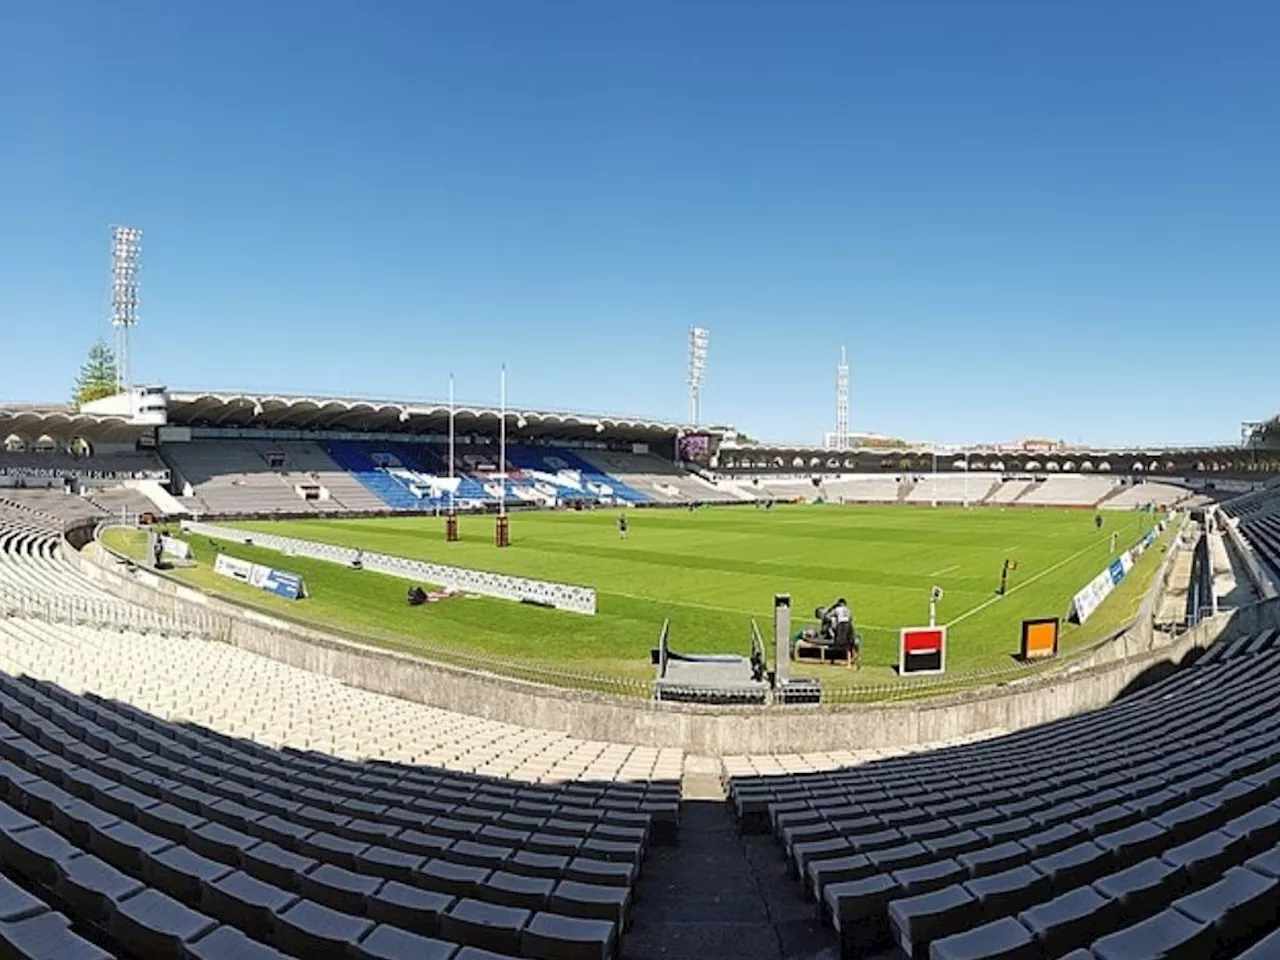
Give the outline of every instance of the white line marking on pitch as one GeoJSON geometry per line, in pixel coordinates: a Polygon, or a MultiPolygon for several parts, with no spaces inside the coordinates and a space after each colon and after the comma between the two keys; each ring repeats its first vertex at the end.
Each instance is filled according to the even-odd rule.
{"type": "MultiPolygon", "coordinates": [[[[1010,589],[1004,594],[998,594],[981,603],[947,623],[945,627],[949,628],[965,620],[993,604],[1034,583],[1082,555],[1092,549],[1096,548],[1097,544],[1090,544],[1027,580],[1010,589]]],[[[1121,533],[1126,531],[1135,524],[1131,523],[1120,530],[1115,532],[1121,533]]]]}
{"type": "MultiPolygon", "coordinates": [[[[608,594],[651,603],[661,602],[675,606],[709,610],[740,615],[746,614],[748,612],[740,608],[734,608],[691,601],[665,599],[660,601],[650,596],[639,595],[612,590],[602,590],[601,593],[608,594]]],[[[899,628],[859,622],[855,625],[861,629],[888,631],[895,631],[899,628]]]]}
{"type": "Polygon", "coordinates": [[[940,576],[957,570],[960,568],[958,564],[957,565],[953,565],[931,573],[927,575],[931,577],[940,576]]]}

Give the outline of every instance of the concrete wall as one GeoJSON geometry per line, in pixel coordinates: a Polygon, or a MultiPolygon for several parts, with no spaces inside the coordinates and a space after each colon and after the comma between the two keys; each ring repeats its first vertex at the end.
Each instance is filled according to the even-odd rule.
{"type": "Polygon", "coordinates": [[[681,749],[698,755],[719,756],[743,753],[787,753],[922,745],[999,728],[1014,730],[1099,707],[1222,635],[1280,625],[1280,600],[1214,617],[1174,640],[1148,634],[1117,638],[1111,651],[1050,677],[1042,676],[947,696],[899,703],[823,707],[723,708],[668,704],[559,689],[461,669],[337,639],[225,603],[145,570],[126,575],[111,567],[116,562],[96,547],[87,553],[67,552],[85,573],[127,599],[165,611],[198,607],[216,614],[218,638],[278,661],[338,679],[349,685],[471,715],[593,739],[681,749]]]}

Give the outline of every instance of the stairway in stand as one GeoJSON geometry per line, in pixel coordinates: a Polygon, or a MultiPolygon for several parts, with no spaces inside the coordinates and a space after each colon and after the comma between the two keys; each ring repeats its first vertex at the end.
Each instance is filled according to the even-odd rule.
{"type": "Polygon", "coordinates": [[[769,836],[741,836],[724,799],[717,762],[688,757],[683,784],[679,841],[677,846],[651,848],[637,891],[631,926],[622,942],[621,960],[709,960],[723,956],[747,960],[837,960],[840,951],[832,930],[817,919],[815,904],[806,901],[788,876],[779,845],[769,836]]]}

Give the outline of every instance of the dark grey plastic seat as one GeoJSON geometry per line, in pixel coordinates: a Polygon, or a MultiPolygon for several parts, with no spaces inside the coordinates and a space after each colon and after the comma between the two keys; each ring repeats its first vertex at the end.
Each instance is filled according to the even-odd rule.
{"type": "Polygon", "coordinates": [[[90,849],[92,833],[103,830],[114,823],[120,822],[118,818],[101,810],[84,800],[73,800],[68,806],[54,811],[52,821],[54,829],[71,840],[74,844],[82,849],[90,849]]]}
{"type": "Polygon", "coordinates": [[[105,923],[109,915],[111,905],[134,895],[145,887],[141,882],[121,872],[96,856],[90,854],[75,858],[62,865],[54,888],[59,897],[76,912],[95,922],[105,923]]]}
{"type": "MultiPolygon", "coordinates": [[[[1153,856],[1158,856],[1163,850],[1199,833],[1199,825],[1205,822],[1201,819],[1204,815],[1201,811],[1191,809],[1193,804],[1184,804],[1179,810],[1187,808],[1186,819],[1175,821],[1182,826],[1171,830],[1168,820],[1144,821],[1122,829],[1099,836],[1094,841],[1099,847],[1109,852],[1116,869],[1127,867],[1153,856]]],[[[1172,812],[1161,816],[1170,817],[1172,812]]]]}
{"type": "Polygon", "coordinates": [[[366,902],[366,913],[368,917],[421,935],[430,937],[437,935],[439,918],[457,899],[449,894],[423,889],[390,879],[366,902]]]}
{"type": "Polygon", "coordinates": [[[118,868],[134,875],[141,875],[144,854],[153,855],[173,845],[172,841],[152,834],[124,821],[118,821],[102,829],[89,828],[90,849],[100,857],[118,868]]]}
{"type": "Polygon", "coordinates": [[[205,857],[238,866],[242,853],[262,842],[257,838],[215,822],[209,822],[188,831],[187,842],[191,849],[205,857]]]}
{"type": "MultiPolygon", "coordinates": [[[[824,889],[824,910],[830,917],[840,936],[843,951],[853,955],[885,946],[890,942],[890,929],[887,912],[888,903],[901,896],[902,886],[890,875],[881,874],[859,880],[830,884],[824,889]]],[[[553,898],[552,911],[563,912],[557,906],[553,898]]]]}
{"type": "Polygon", "coordinates": [[[249,937],[239,930],[229,926],[219,926],[198,940],[182,944],[182,960],[287,960],[286,956],[273,948],[249,937]]]}
{"type": "Polygon", "coordinates": [[[1000,872],[1026,863],[1030,858],[1030,852],[1015,841],[1006,841],[996,845],[960,854],[954,858],[968,871],[969,876],[974,878],[1000,872]]]}
{"type": "Polygon", "coordinates": [[[1255,855],[1245,862],[1245,866],[1254,871],[1268,877],[1280,878],[1280,843],[1270,849],[1255,855]]]}
{"type": "Polygon", "coordinates": [[[930,943],[960,931],[971,925],[978,914],[980,908],[978,900],[963,885],[955,884],[939,890],[895,900],[888,904],[888,917],[898,943],[914,960],[928,960],[930,943]]]}
{"type": "Polygon", "coordinates": [[[200,907],[202,883],[214,881],[232,872],[233,868],[225,864],[202,856],[183,846],[175,845],[154,855],[145,855],[143,875],[150,885],[172,897],[194,907],[200,907]]]}
{"type": "Polygon", "coordinates": [[[311,960],[344,960],[353,954],[356,946],[376,925],[372,920],[354,917],[304,899],[273,917],[274,943],[286,953],[311,960]]]}
{"type": "Polygon", "coordinates": [[[552,892],[556,886],[556,881],[546,878],[528,877],[503,871],[495,871],[484,884],[484,898],[488,901],[508,906],[525,908],[536,911],[544,909],[552,892]]]}
{"type": "Polygon", "coordinates": [[[1234,837],[1239,837],[1251,853],[1261,853],[1280,842],[1280,807],[1273,805],[1259,807],[1231,819],[1221,828],[1222,832],[1234,837]]]}
{"type": "Polygon", "coordinates": [[[525,909],[501,906],[471,899],[463,899],[453,905],[439,920],[441,937],[457,943],[516,955],[519,951],[521,933],[532,917],[532,912],[525,909]]]}
{"type": "Polygon", "coordinates": [[[245,871],[263,882],[294,892],[298,891],[300,877],[318,864],[316,860],[285,849],[273,843],[263,841],[245,852],[241,858],[241,863],[245,871]]]}
{"type": "Polygon", "coordinates": [[[316,832],[312,827],[290,821],[278,814],[271,814],[243,825],[242,832],[255,837],[278,844],[287,849],[297,852],[307,839],[316,832]]]}
{"type": "Polygon", "coordinates": [[[1113,862],[1112,854],[1092,841],[1086,841],[1031,862],[1037,871],[1049,877],[1053,893],[1058,894],[1065,893],[1077,887],[1091,882],[1098,877],[1106,874],[1113,862]]]}
{"type": "Polygon", "coordinates": [[[1277,930],[1240,955],[1236,960],[1280,960],[1280,930],[1277,930]]]}
{"type": "Polygon", "coordinates": [[[1194,922],[1182,914],[1170,909],[1119,931],[1100,938],[1091,945],[1090,950],[1097,960],[1204,960],[1212,955],[1216,941],[1216,934],[1211,924],[1194,922]]]}
{"type": "Polygon", "coordinates": [[[539,853],[528,850],[520,850],[505,864],[508,871],[527,876],[544,877],[557,880],[562,878],[570,860],[567,856],[539,853]]]}
{"type": "Polygon", "coordinates": [[[299,878],[301,895],[306,898],[346,913],[363,915],[366,899],[378,890],[385,881],[381,878],[362,875],[331,864],[323,864],[299,878]]]}
{"type": "Polygon", "coordinates": [[[1050,877],[1027,865],[1022,865],[994,874],[987,875],[969,880],[964,885],[980,905],[983,918],[990,920],[1013,915],[1051,896],[1052,883],[1050,877]]]}
{"type": "Polygon", "coordinates": [[[609,960],[614,954],[616,947],[616,928],[613,922],[566,917],[547,913],[537,913],[523,930],[520,945],[520,954],[532,960],[609,960]]]}
{"type": "Polygon", "coordinates": [[[1217,883],[1175,901],[1172,908],[1197,923],[1210,924],[1216,932],[1220,952],[1237,950],[1247,945],[1257,935],[1270,929],[1280,913],[1280,881],[1239,867],[1232,867],[1217,883]]]}
{"type": "Polygon", "coordinates": [[[419,935],[384,924],[378,926],[353,948],[353,956],[361,960],[436,960],[450,960],[458,950],[458,944],[419,935]]]}
{"type": "Polygon", "coordinates": [[[1214,828],[1220,819],[1220,809],[1201,800],[1192,800],[1167,810],[1154,819],[1154,824],[1170,833],[1173,843],[1181,843],[1214,828]]]}
{"type": "Polygon", "coordinates": [[[968,872],[956,861],[949,859],[933,861],[922,865],[894,871],[892,875],[896,882],[901,886],[904,896],[911,896],[936,890],[964,880],[968,872]]]}
{"type": "Polygon", "coordinates": [[[0,875],[0,922],[15,922],[49,912],[49,908],[46,903],[28,892],[2,875],[0,875]]]}
{"type": "Polygon", "coordinates": [[[123,944],[133,953],[150,958],[177,958],[181,956],[183,944],[199,939],[217,926],[216,921],[153,889],[146,889],[133,896],[108,905],[108,931],[113,938],[123,944]]]}
{"type": "Polygon", "coordinates": [[[1224,870],[1243,861],[1249,855],[1246,840],[1244,836],[1232,836],[1221,829],[1200,836],[1163,852],[1160,859],[1164,862],[1180,869],[1186,877],[1188,886],[1193,888],[1203,886],[1222,874],[1224,870]]]}
{"type": "Polygon", "coordinates": [[[357,867],[360,872],[408,883],[412,883],[414,875],[426,861],[426,857],[420,854],[415,854],[379,845],[371,845],[357,857],[357,867]]]}
{"type": "Polygon", "coordinates": [[[884,872],[873,864],[867,854],[847,854],[843,856],[809,860],[807,865],[806,888],[819,900],[823,890],[828,884],[854,880],[884,872]]]}
{"type": "Polygon", "coordinates": [[[1092,885],[1103,896],[1118,902],[1124,916],[1137,917],[1151,915],[1165,908],[1183,892],[1186,886],[1186,877],[1180,868],[1154,858],[1150,858],[1132,866],[1100,878],[1092,885]]]}
{"type": "Polygon", "coordinates": [[[547,908],[554,913],[588,919],[602,919],[617,923],[620,929],[624,928],[631,897],[630,890],[626,888],[593,884],[584,884],[569,879],[556,884],[549,898],[547,908]]]}
{"type": "Polygon", "coordinates": [[[24,876],[51,888],[56,882],[60,867],[75,858],[83,855],[82,851],[51,829],[41,826],[32,826],[27,828],[0,834],[0,857],[5,865],[24,876]]]}
{"type": "Polygon", "coordinates": [[[582,857],[576,857],[569,862],[564,872],[564,879],[585,883],[624,887],[630,887],[635,883],[637,876],[637,868],[629,863],[604,861],[582,857]]]}
{"type": "Polygon", "coordinates": [[[468,897],[485,881],[492,871],[486,868],[465,865],[438,859],[427,861],[415,875],[414,883],[427,889],[461,898],[468,897]]]}
{"type": "Polygon", "coordinates": [[[930,960],[1041,960],[1040,948],[1028,930],[1012,918],[1004,917],[937,941],[931,947],[930,960]]]}
{"type": "Polygon", "coordinates": [[[212,880],[205,881],[201,886],[200,909],[212,917],[240,928],[258,940],[269,941],[274,933],[275,916],[292,906],[299,898],[297,894],[266,883],[243,871],[233,871],[212,880]]]}
{"type": "Polygon", "coordinates": [[[1029,907],[1018,916],[1018,920],[1031,932],[1047,956],[1058,956],[1068,951],[1085,946],[1115,927],[1120,915],[1119,905],[1116,901],[1106,898],[1091,886],[1080,886],[1049,901],[1029,907]]]}
{"type": "Polygon", "coordinates": [[[139,827],[158,836],[164,837],[178,843],[185,843],[188,830],[197,828],[205,822],[205,818],[169,803],[160,803],[138,811],[136,821],[139,827]]]}
{"type": "Polygon", "coordinates": [[[47,912],[42,914],[13,922],[0,922],[0,954],[36,960],[112,960],[111,954],[77,935],[71,928],[67,919],[59,913],[47,912]]]}

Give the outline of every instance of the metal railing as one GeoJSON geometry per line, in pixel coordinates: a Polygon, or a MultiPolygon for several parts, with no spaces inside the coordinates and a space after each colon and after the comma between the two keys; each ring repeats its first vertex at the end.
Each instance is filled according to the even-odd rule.
{"type": "Polygon", "coordinates": [[[17,587],[8,583],[0,583],[0,616],[41,620],[45,622],[92,626],[132,631],[196,634],[204,636],[218,636],[217,619],[210,614],[194,611],[162,612],[113,598],[79,595],[17,587]]]}
{"type": "MultiPolygon", "coordinates": [[[[347,641],[374,646],[475,672],[551,686],[631,698],[654,699],[654,679],[608,672],[570,668],[529,659],[500,657],[430,640],[366,627],[358,630],[296,616],[272,606],[237,597],[233,604],[276,621],[284,629],[294,627],[347,641]]],[[[945,674],[910,677],[856,674],[846,680],[838,666],[816,673],[821,682],[821,702],[825,705],[900,701],[963,691],[982,686],[1001,686],[1025,682],[1053,672],[1070,673],[1078,665],[1137,621],[1131,621],[1109,635],[1065,652],[1053,660],[1026,662],[1012,659],[970,669],[950,670],[945,674]]],[[[156,618],[155,629],[175,629],[211,636],[228,636],[230,615],[213,611],[189,611],[170,619],[154,611],[128,605],[133,612],[122,614],[121,626],[147,623],[147,614],[156,618]]],[[[81,618],[79,622],[113,622],[110,609],[54,604],[45,607],[44,617],[81,618]]],[[[107,553],[126,563],[137,564],[136,558],[127,557],[103,543],[100,534],[112,524],[100,525],[97,540],[107,553]]],[[[754,619],[750,624],[752,649],[766,649],[754,619]]],[[[664,620],[658,646],[661,657],[668,645],[670,623],[664,620]]],[[[154,576],[193,586],[159,571],[154,576]]],[[[41,600],[28,602],[28,609],[39,610],[41,600]]],[[[0,593],[0,609],[5,606],[0,593]]]]}

